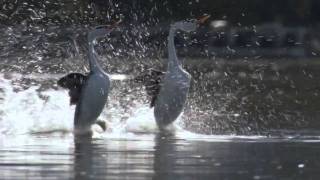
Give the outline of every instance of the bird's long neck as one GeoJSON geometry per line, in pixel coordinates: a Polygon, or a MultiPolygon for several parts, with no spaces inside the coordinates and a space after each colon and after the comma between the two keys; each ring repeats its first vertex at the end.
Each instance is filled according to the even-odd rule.
{"type": "Polygon", "coordinates": [[[174,69],[180,67],[181,64],[178,59],[176,52],[174,41],[174,39],[177,29],[175,26],[176,25],[172,25],[169,32],[168,41],[168,62],[168,68],[169,70],[174,69]]]}
{"type": "Polygon", "coordinates": [[[98,62],[98,57],[95,51],[94,46],[94,41],[95,39],[91,40],[89,40],[89,63],[90,71],[101,71],[102,69],[98,62]]]}

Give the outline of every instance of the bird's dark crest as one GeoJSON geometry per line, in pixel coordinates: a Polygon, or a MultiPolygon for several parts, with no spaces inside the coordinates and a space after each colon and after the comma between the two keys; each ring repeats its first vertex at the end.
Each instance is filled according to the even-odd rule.
{"type": "Polygon", "coordinates": [[[70,105],[77,104],[77,103],[79,100],[81,93],[81,89],[87,78],[88,77],[80,73],[70,73],[63,77],[58,80],[57,84],[61,87],[69,90],[70,101],[70,105]]]}
{"type": "Polygon", "coordinates": [[[145,87],[147,93],[151,98],[150,107],[153,107],[160,91],[162,79],[165,73],[161,71],[153,69],[147,69],[147,70],[134,78],[134,81],[138,83],[142,83],[145,87]]]}

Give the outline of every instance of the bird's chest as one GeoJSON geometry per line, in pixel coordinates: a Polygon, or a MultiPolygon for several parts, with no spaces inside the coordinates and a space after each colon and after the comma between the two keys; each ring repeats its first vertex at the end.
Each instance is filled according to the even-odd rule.
{"type": "Polygon", "coordinates": [[[88,79],[84,89],[85,92],[83,93],[85,94],[96,101],[100,101],[101,99],[103,102],[108,95],[110,84],[109,78],[103,75],[96,75],[89,77],[89,79],[88,79]]]}
{"type": "Polygon", "coordinates": [[[165,78],[164,83],[165,83],[164,86],[169,86],[173,88],[173,90],[183,90],[188,89],[190,85],[190,81],[191,77],[189,73],[183,70],[180,70],[180,71],[168,73],[165,78]]]}

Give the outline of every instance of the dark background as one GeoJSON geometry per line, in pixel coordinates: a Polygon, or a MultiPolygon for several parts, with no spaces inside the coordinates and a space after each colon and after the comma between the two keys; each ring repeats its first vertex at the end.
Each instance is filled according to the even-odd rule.
{"type": "Polygon", "coordinates": [[[116,50],[104,47],[100,50],[115,58],[127,58],[166,57],[166,38],[169,25],[174,21],[198,17],[204,14],[211,14],[211,19],[192,36],[178,35],[176,39],[176,44],[179,51],[180,56],[207,57],[212,58],[218,57],[225,58],[260,57],[276,58],[291,57],[316,57],[320,54],[319,35],[318,36],[320,13],[320,2],[316,0],[226,0],[177,0],[171,1],[165,0],[161,1],[151,0],[60,0],[0,0],[0,29],[3,33],[0,37],[0,57],[4,59],[20,57],[20,61],[26,58],[33,58],[34,54],[43,59],[69,58],[81,53],[85,53],[86,38],[86,32],[97,25],[111,23],[119,19],[122,19],[121,27],[118,33],[114,33],[117,39],[109,42],[116,50]],[[210,26],[211,21],[222,20],[227,21],[228,29],[218,30],[210,26]],[[183,47],[194,48],[193,52],[183,47]]]}
{"type": "Polygon", "coordinates": [[[83,0],[76,1],[68,0],[48,0],[44,1],[32,0],[0,0],[1,9],[0,23],[9,25],[26,21],[29,23],[44,24],[92,24],[106,22],[110,21],[118,16],[122,15],[126,24],[139,23],[143,22],[149,24],[170,21],[176,19],[183,19],[201,15],[205,13],[211,14],[213,19],[224,19],[230,22],[234,25],[250,25],[276,21],[287,26],[317,26],[320,18],[320,2],[316,0],[244,0],[175,0],[171,1],[167,0],[83,0]]]}

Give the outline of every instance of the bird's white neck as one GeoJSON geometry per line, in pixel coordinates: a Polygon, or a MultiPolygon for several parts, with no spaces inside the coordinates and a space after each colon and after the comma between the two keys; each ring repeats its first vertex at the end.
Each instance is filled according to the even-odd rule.
{"type": "Polygon", "coordinates": [[[174,41],[174,39],[177,29],[175,25],[176,24],[172,24],[170,29],[168,39],[168,70],[170,70],[178,68],[182,65],[181,64],[178,59],[176,52],[174,41]]]}
{"type": "Polygon", "coordinates": [[[94,46],[94,40],[90,40],[92,41],[89,41],[89,63],[90,71],[93,72],[99,71],[103,71],[101,67],[98,62],[98,56],[95,51],[94,46]]]}

